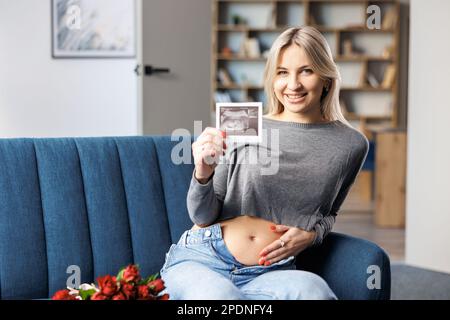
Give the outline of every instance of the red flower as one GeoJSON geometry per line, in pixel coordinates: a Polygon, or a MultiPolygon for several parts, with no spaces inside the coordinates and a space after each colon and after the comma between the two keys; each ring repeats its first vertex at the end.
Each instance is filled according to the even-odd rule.
{"type": "Polygon", "coordinates": [[[109,297],[112,296],[117,293],[119,288],[118,288],[115,276],[105,275],[107,276],[102,277],[98,277],[97,281],[98,281],[100,292],[104,295],[109,297]]]}
{"type": "Polygon", "coordinates": [[[138,266],[131,264],[122,269],[117,277],[108,275],[97,278],[98,286],[87,284],[80,285],[80,293],[73,289],[72,296],[70,290],[61,290],[55,293],[52,299],[57,300],[77,300],[81,299],[100,300],[169,300],[169,294],[165,294],[158,296],[165,288],[164,281],[160,278],[155,280],[156,274],[146,279],[141,278],[138,266]],[[155,279],[150,281],[147,279],[155,279]]]}
{"type": "Polygon", "coordinates": [[[155,297],[151,294],[148,286],[146,285],[139,285],[137,288],[138,300],[155,300],[155,297]]]}
{"type": "Polygon", "coordinates": [[[128,265],[125,269],[123,273],[123,279],[127,282],[132,282],[137,283],[141,280],[141,276],[140,276],[138,267],[135,265],[128,265]]]}
{"type": "Polygon", "coordinates": [[[157,279],[148,283],[148,285],[151,291],[156,294],[160,292],[165,288],[164,283],[162,279],[157,279]]]}
{"type": "Polygon", "coordinates": [[[127,298],[122,292],[118,292],[117,294],[112,297],[112,300],[127,300],[127,298]]]}
{"type": "Polygon", "coordinates": [[[163,296],[158,297],[158,300],[169,300],[169,294],[165,293],[167,294],[161,295],[163,296]]]}
{"type": "Polygon", "coordinates": [[[109,297],[104,295],[100,292],[98,292],[94,293],[91,297],[90,300],[109,300],[109,297]]]}
{"type": "Polygon", "coordinates": [[[69,294],[69,290],[65,289],[64,290],[60,290],[55,293],[52,298],[54,300],[77,300],[76,297],[69,294]]]}
{"type": "Polygon", "coordinates": [[[122,294],[129,300],[134,299],[136,293],[135,292],[135,288],[132,284],[128,283],[123,280],[120,281],[121,289],[120,288],[122,294]]]}

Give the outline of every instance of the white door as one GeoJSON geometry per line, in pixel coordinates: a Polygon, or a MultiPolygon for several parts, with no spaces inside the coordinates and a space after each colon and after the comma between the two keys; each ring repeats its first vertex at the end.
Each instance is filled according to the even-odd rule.
{"type": "Polygon", "coordinates": [[[194,121],[202,121],[204,127],[210,125],[211,98],[210,94],[211,34],[211,0],[142,0],[142,65],[140,71],[142,78],[142,107],[143,135],[160,134],[171,134],[174,129],[184,128],[193,133],[194,121]],[[147,75],[143,74],[147,68],[147,75]]]}

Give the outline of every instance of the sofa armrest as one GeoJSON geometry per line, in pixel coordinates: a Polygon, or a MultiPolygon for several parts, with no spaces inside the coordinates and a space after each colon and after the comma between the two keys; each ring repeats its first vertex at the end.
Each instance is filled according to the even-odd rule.
{"type": "Polygon", "coordinates": [[[329,285],[339,299],[350,300],[386,300],[390,299],[391,284],[390,271],[390,261],[388,255],[378,245],[366,240],[342,234],[331,232],[324,240],[321,246],[309,248],[297,256],[297,269],[309,271],[320,275],[329,285]],[[368,284],[374,284],[378,283],[374,279],[379,269],[379,288],[369,288],[368,284]]]}

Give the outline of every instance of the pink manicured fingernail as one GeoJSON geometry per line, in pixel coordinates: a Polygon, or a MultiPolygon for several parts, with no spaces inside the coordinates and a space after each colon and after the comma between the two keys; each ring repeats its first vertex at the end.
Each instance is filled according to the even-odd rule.
{"type": "Polygon", "coordinates": [[[266,266],[270,266],[271,264],[271,262],[269,261],[267,261],[263,264],[266,266]]]}
{"type": "Polygon", "coordinates": [[[260,258],[259,261],[259,265],[264,265],[265,259],[264,258],[260,258]]]}
{"type": "Polygon", "coordinates": [[[274,231],[276,230],[276,226],[272,225],[271,224],[270,228],[273,232],[274,231]]]}

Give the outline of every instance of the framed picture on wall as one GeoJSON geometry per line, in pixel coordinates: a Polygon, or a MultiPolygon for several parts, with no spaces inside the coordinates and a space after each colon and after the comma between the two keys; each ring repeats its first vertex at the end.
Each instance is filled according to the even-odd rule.
{"type": "Polygon", "coordinates": [[[136,5],[135,0],[52,0],[52,56],[55,58],[134,58],[136,54],[136,5]]]}

